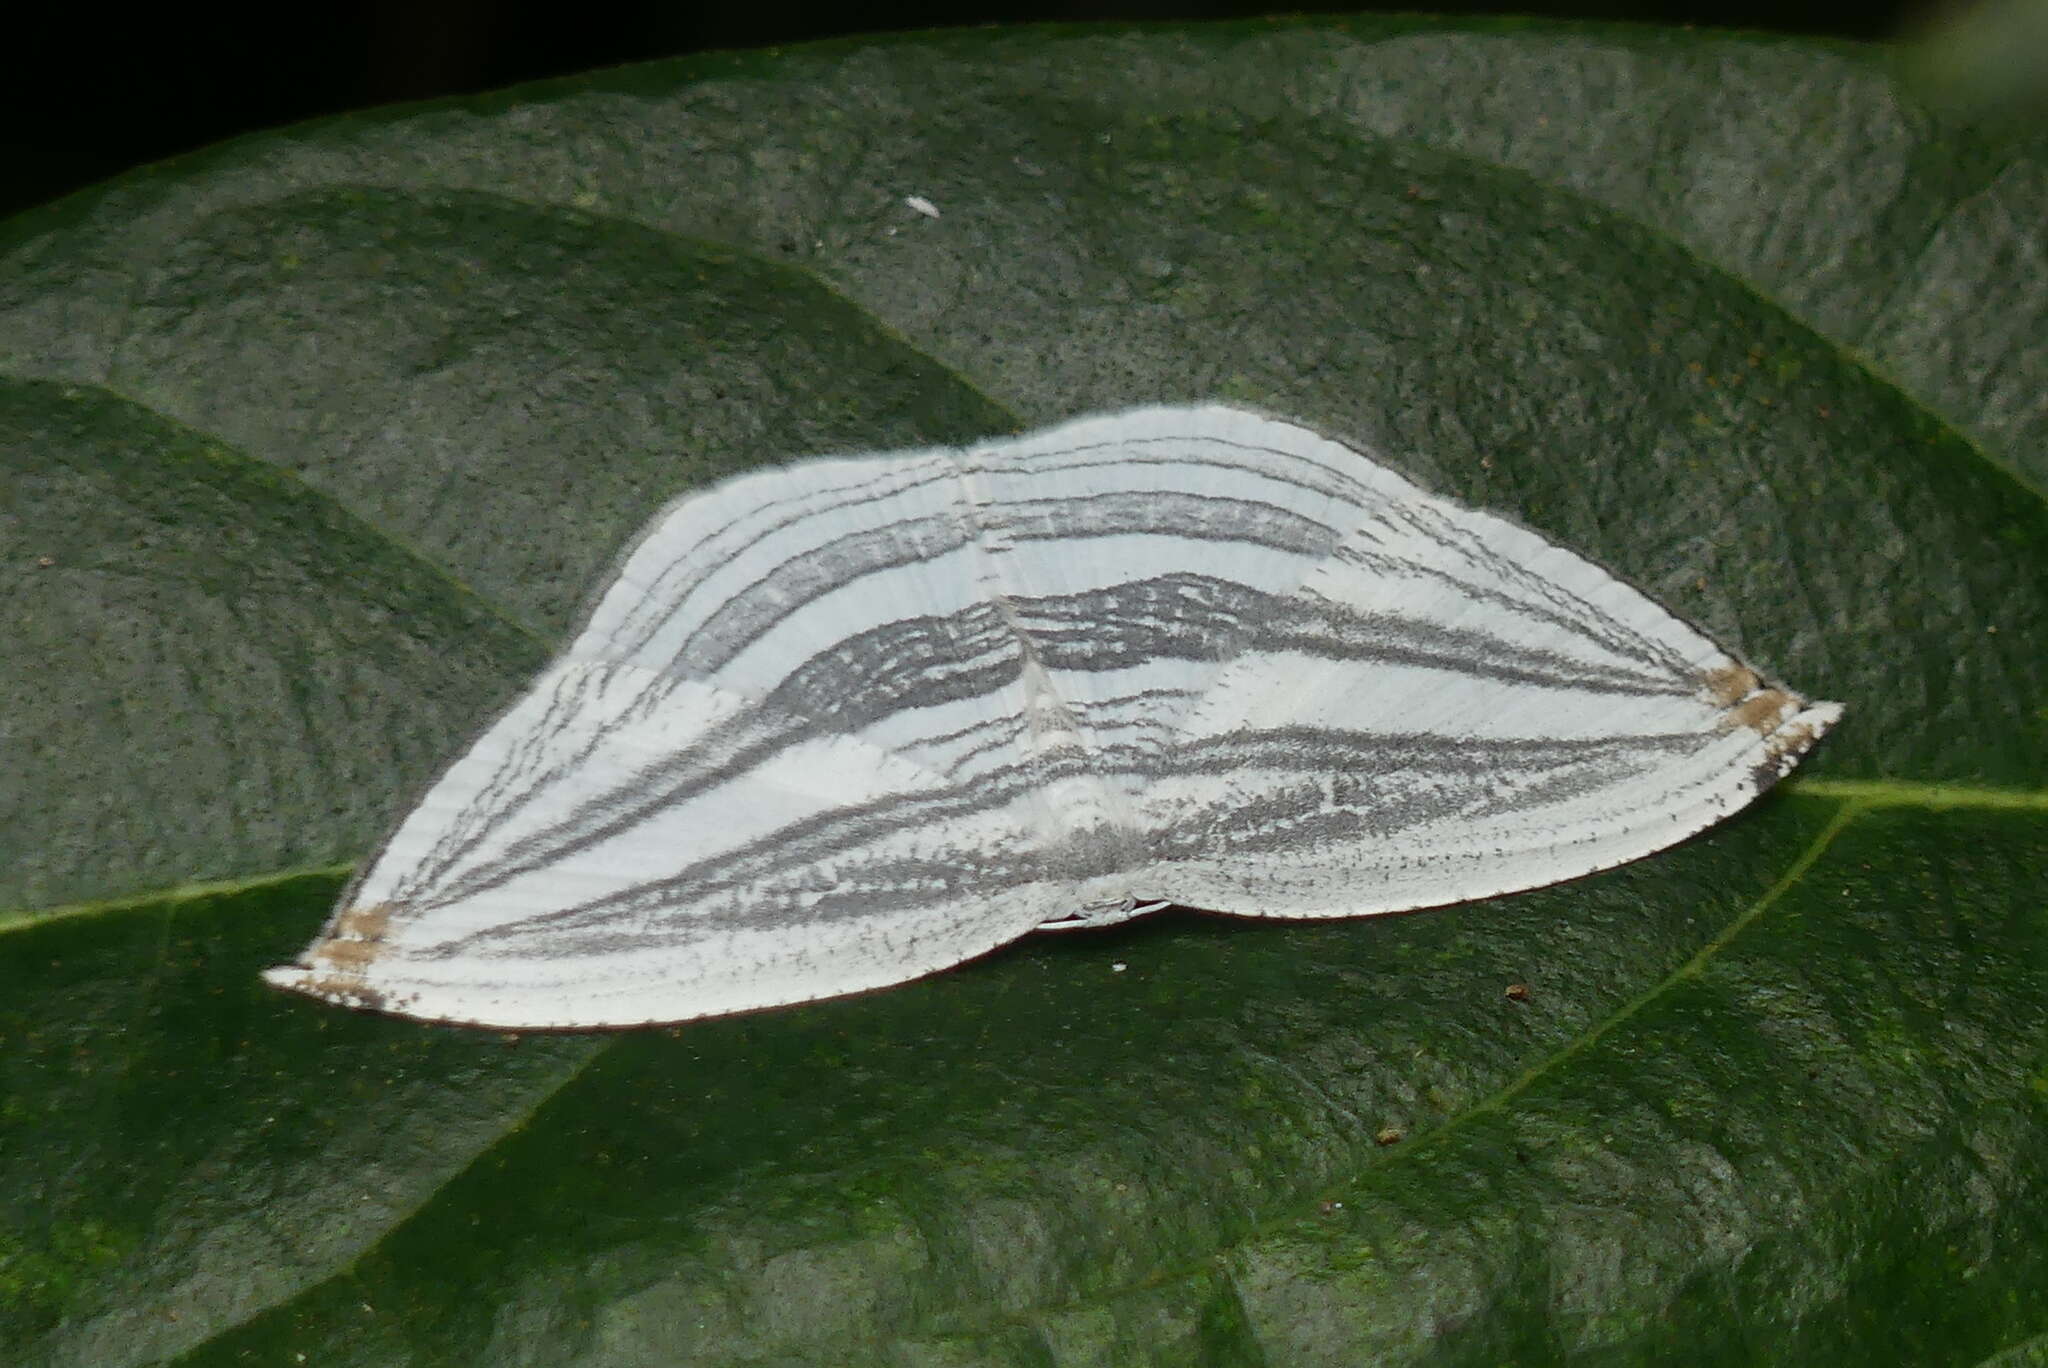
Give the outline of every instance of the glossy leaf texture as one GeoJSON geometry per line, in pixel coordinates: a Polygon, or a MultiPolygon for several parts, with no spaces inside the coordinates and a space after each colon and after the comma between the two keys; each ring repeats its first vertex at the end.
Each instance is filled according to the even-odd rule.
{"type": "Polygon", "coordinates": [[[1734,36],[1502,23],[1324,20],[1214,27],[971,31],[664,64],[263,134],[128,176],[0,228],[0,1341],[7,1363],[1182,1365],[2031,1362],[2048,1348],[2048,408],[2048,139],[1951,123],[1893,80],[1884,53],[1734,36]],[[357,860],[445,757],[544,660],[625,538],[670,496],[719,473],[808,453],[962,440],[1123,405],[1213,397],[1256,405],[1365,442],[1430,488],[1525,519],[1849,716],[1790,786],[1702,838],[1624,870],[1535,893],[1407,917],[1280,927],[1187,917],[1025,944],[899,991],[653,1033],[508,1039],[325,1010],[257,983],[310,936],[357,860]]]}

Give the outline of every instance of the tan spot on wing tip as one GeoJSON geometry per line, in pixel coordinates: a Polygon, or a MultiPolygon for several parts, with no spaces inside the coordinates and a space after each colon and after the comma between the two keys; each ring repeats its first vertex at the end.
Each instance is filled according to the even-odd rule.
{"type": "Polygon", "coordinates": [[[1733,707],[1761,688],[1761,680],[1753,670],[1736,662],[1706,672],[1704,683],[1709,695],[1723,708],[1733,707]]]}
{"type": "Polygon", "coordinates": [[[1723,725],[1729,729],[1740,726],[1749,728],[1768,738],[1778,732],[1780,721],[1788,709],[1796,711],[1802,700],[1785,691],[1777,689],[1763,689],[1729,708],[1723,725]]]}
{"type": "MultiPolygon", "coordinates": [[[[358,976],[381,954],[391,915],[389,903],[347,908],[337,917],[330,933],[309,950],[307,958],[313,969],[329,975],[358,976]]],[[[360,992],[360,985],[347,991],[360,992]]],[[[309,985],[311,991],[326,991],[309,985]]]]}
{"type": "Polygon", "coordinates": [[[332,936],[336,938],[349,938],[370,941],[381,941],[387,932],[391,916],[391,907],[387,902],[364,906],[353,906],[343,911],[336,920],[332,936]]]}
{"type": "Polygon", "coordinates": [[[1738,662],[1731,662],[1705,673],[1703,684],[1707,694],[1725,711],[1720,723],[1725,730],[1747,727],[1766,737],[1779,735],[1781,720],[1805,706],[1805,700],[1789,691],[1766,685],[1754,671],[1738,662]]]}
{"type": "Polygon", "coordinates": [[[382,947],[380,942],[356,940],[328,939],[313,947],[309,957],[322,969],[358,974],[376,959],[382,947]]]}

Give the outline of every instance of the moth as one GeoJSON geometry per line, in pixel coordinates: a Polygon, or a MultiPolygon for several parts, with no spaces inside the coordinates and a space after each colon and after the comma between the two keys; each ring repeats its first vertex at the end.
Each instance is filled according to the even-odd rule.
{"type": "Polygon", "coordinates": [[[1356,917],[1460,902],[1569,880],[1662,850],[1742,807],[1788,772],[1841,714],[1775,684],[1622,581],[1512,521],[1431,495],[1364,453],[1290,422],[1221,405],[1140,408],[966,446],[822,459],[749,473],[674,501],[632,545],[565,650],[442,774],[352,883],[317,941],[267,981],[336,1004],[496,1029],[583,1028],[669,1023],[877,989],[947,968],[1035,931],[1104,926],[1174,905],[1261,918],[1356,917]]]}

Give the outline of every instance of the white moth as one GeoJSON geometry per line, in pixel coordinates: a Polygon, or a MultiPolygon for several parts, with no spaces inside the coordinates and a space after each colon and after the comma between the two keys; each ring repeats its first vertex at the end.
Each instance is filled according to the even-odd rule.
{"type": "Polygon", "coordinates": [[[1362,916],[1481,898],[1585,875],[1665,848],[1740,808],[1788,771],[1841,713],[1777,687],[1624,583],[1514,523],[1434,497],[1356,451],[1293,424],[1220,406],[1138,409],[976,445],[822,460],[752,473],[677,500],[640,537],[567,649],[443,774],[352,885],[318,941],[267,980],[330,1002],[417,1018],[504,1028],[583,1028],[673,1022],[876,989],[958,964],[1035,930],[1105,925],[1172,905],[1275,918],[1362,916]]]}

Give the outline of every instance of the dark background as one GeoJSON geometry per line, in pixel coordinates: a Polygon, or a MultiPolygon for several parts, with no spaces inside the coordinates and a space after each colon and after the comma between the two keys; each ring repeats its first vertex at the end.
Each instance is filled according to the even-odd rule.
{"type": "Polygon", "coordinates": [[[0,180],[0,216],[43,202],[133,167],[250,131],[379,104],[483,91],[531,79],[710,49],[765,46],[854,33],[993,22],[1227,18],[1302,11],[1421,10],[1443,13],[1499,13],[1760,29],[1861,39],[1889,38],[1928,0],[1526,0],[1519,4],[1463,0],[1413,0],[1410,4],[1303,5],[1245,0],[1023,0],[1016,3],[940,3],[930,0],[814,8],[784,4],[570,3],[540,13],[480,0],[375,0],[355,5],[286,7],[274,25],[253,17],[261,10],[173,4],[141,17],[117,7],[68,14],[39,6],[44,35],[11,28],[14,51],[0,65],[0,83],[19,107],[0,116],[7,154],[0,180]],[[55,96],[22,97],[23,89],[54,81],[55,96]]]}

